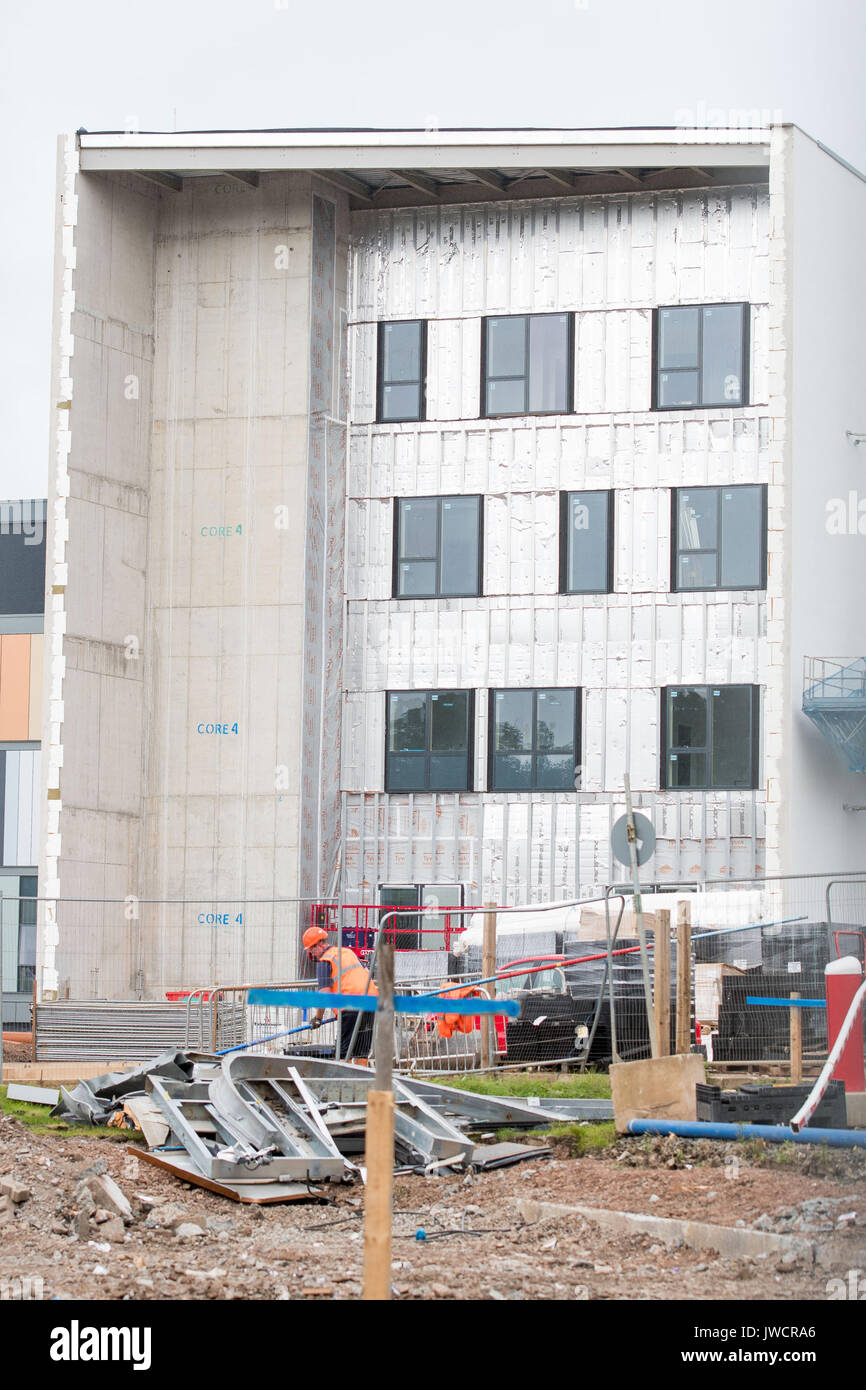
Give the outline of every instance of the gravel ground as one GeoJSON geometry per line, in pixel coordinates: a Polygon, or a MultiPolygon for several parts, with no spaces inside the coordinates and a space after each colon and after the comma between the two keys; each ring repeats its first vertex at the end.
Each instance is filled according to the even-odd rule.
{"type": "MultiPolygon", "coordinates": [[[[433,1178],[411,1176],[394,1179],[393,1283],[400,1299],[665,1299],[825,1299],[833,1270],[770,1258],[733,1260],[644,1237],[615,1237],[576,1215],[524,1224],[518,1210],[519,1199],[582,1204],[782,1231],[833,1244],[839,1269],[866,1268],[866,1166],[860,1153],[817,1154],[826,1171],[815,1172],[816,1155],[799,1149],[789,1164],[764,1166],[765,1156],[731,1164],[731,1145],[635,1140],[622,1140],[598,1157],[542,1159],[494,1172],[433,1178]],[[428,1232],[425,1242],[414,1238],[419,1226],[428,1232]]],[[[73,1130],[42,1134],[0,1115],[0,1185],[18,1182],[17,1201],[0,1199],[0,1279],[42,1276],[45,1296],[66,1299],[354,1299],[361,1292],[363,1187],[346,1185],[335,1188],[329,1205],[304,1202],[261,1209],[234,1203],[171,1177],[136,1158],[134,1147],[73,1130]],[[126,1223],[93,1200],[103,1175],[115,1179],[132,1208],[126,1223]]]]}

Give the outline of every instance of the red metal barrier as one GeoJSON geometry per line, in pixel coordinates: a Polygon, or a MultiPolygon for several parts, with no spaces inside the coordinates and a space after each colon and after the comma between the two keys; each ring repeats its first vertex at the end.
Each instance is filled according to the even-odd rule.
{"type": "MultiPolygon", "coordinates": [[[[423,908],[411,913],[406,912],[403,925],[398,918],[385,928],[386,939],[392,940],[396,951],[407,950],[444,949],[450,951],[453,940],[465,930],[461,917],[445,912],[435,927],[421,927],[416,920],[423,915],[423,908]],[[431,936],[441,939],[434,945],[428,941],[431,936]],[[413,914],[416,922],[409,926],[413,914]]],[[[381,918],[387,912],[396,910],[387,905],[381,904],[343,905],[342,945],[352,948],[360,957],[372,954],[381,918]]],[[[332,903],[316,903],[311,906],[310,925],[322,927],[331,934],[337,935],[337,907],[332,903]]]]}
{"type": "MultiPolygon", "coordinates": [[[[856,994],[862,982],[862,972],[859,961],[854,957],[846,957],[828,964],[825,970],[828,1039],[828,1050],[832,1050],[856,994]]],[[[833,1079],[843,1079],[846,1092],[863,1093],[866,1089],[866,1075],[864,1071],[864,1056],[862,1019],[858,1017],[832,1075],[833,1079]]]]}

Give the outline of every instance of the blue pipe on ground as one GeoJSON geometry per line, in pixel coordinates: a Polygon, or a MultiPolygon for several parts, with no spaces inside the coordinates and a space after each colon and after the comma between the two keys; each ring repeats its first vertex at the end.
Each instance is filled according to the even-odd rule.
{"type": "Polygon", "coordinates": [[[675,1135],[690,1138],[741,1140],[754,1138],[776,1143],[787,1142],[845,1148],[866,1147],[866,1131],[817,1128],[807,1128],[795,1133],[787,1126],[746,1123],[733,1123],[686,1121],[661,1121],[649,1119],[634,1119],[628,1122],[628,1133],[635,1134],[675,1135]]]}

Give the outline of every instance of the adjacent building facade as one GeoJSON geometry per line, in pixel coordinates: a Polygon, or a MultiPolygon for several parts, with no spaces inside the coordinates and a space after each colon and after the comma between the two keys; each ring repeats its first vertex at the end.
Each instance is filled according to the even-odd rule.
{"type": "Polygon", "coordinates": [[[671,884],[857,866],[864,841],[852,774],[801,711],[804,657],[859,658],[866,634],[856,598],[866,575],[857,486],[862,380],[857,348],[866,284],[857,238],[866,204],[864,179],[793,126],[757,131],[231,133],[186,136],[84,135],[61,142],[56,317],[57,449],[50,492],[40,986],[49,993],[152,994],[168,983],[291,976],[299,932],[317,898],[410,905],[513,904],[589,895],[624,874],[610,858],[610,825],[624,810],[624,777],[657,836],[646,879],[671,884]],[[830,526],[831,504],[854,495],[854,530],[830,526]],[[73,898],[100,904],[93,918],[73,898]]]}
{"type": "Polygon", "coordinates": [[[3,1019],[7,1028],[28,1027],[37,959],[37,875],[40,850],[40,745],[42,732],[43,618],[45,583],[45,534],[46,504],[44,499],[26,499],[0,502],[0,896],[0,939],[2,943],[2,965],[3,1019]]]}

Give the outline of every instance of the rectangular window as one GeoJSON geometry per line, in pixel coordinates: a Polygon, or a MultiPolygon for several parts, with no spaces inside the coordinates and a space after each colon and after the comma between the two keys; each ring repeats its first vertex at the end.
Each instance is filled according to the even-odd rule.
{"type": "Polygon", "coordinates": [[[0,615],[43,615],[45,607],[46,505],[44,499],[28,499],[21,501],[8,501],[0,503],[0,615]]]}
{"type": "Polygon", "coordinates": [[[425,417],[426,335],[426,322],[422,321],[379,323],[378,363],[377,421],[382,422],[422,421],[425,417]]]}
{"type": "Polygon", "coordinates": [[[484,415],[488,417],[532,414],[567,413],[572,410],[573,346],[573,316],[569,314],[543,314],[484,319],[482,340],[482,398],[484,415]]]}
{"type": "Polygon", "coordinates": [[[380,922],[385,914],[385,906],[402,908],[419,907],[420,915],[402,915],[398,918],[391,918],[386,924],[386,929],[396,928],[394,942],[396,950],[422,949],[429,950],[448,950],[454,938],[453,934],[464,925],[464,918],[459,912],[451,916],[432,909],[461,908],[463,900],[463,890],[460,884],[413,884],[409,885],[380,885],[379,901],[383,906],[380,916],[380,922]]]}
{"type": "Polygon", "coordinates": [[[767,490],[763,484],[728,487],[706,487],[672,490],[672,533],[674,537],[671,583],[674,591],[725,589],[764,589],[766,581],[767,490]]]}
{"type": "Polygon", "coordinates": [[[758,736],[760,687],[747,685],[667,688],[662,690],[662,787],[670,789],[755,789],[758,785],[758,736]]]}
{"type": "Polygon", "coordinates": [[[37,877],[28,875],[19,879],[18,925],[17,991],[21,993],[31,993],[36,971],[37,895],[37,877]]]}
{"type": "Polygon", "coordinates": [[[613,522],[614,496],[611,490],[560,493],[560,593],[607,593],[613,591],[613,522]]]}
{"type": "Polygon", "coordinates": [[[703,306],[662,307],[655,311],[653,347],[654,363],[654,409],[687,409],[705,407],[738,407],[748,404],[748,360],[749,306],[744,303],[703,306]]]}
{"type": "Polygon", "coordinates": [[[490,791],[527,791],[532,790],[575,791],[575,772],[579,765],[579,727],[580,691],[572,689],[549,688],[536,690],[492,690],[490,694],[488,787],[490,791]]]}
{"type": "Polygon", "coordinates": [[[388,792],[461,791],[471,790],[473,692],[465,690],[430,692],[388,692],[387,697],[386,766],[385,787],[388,792]]]}
{"type": "Polygon", "coordinates": [[[478,495],[424,498],[395,498],[393,597],[425,598],[479,596],[482,588],[482,499],[478,495]]]}

